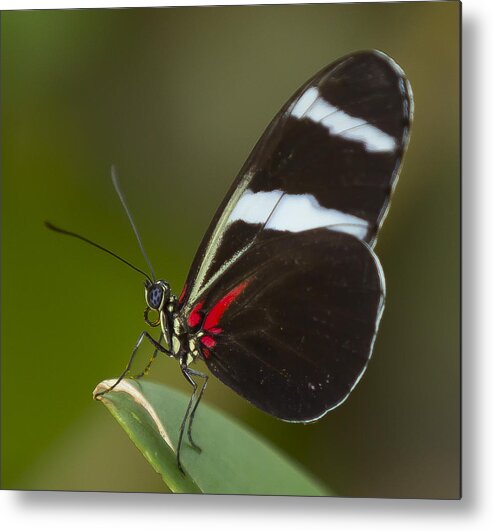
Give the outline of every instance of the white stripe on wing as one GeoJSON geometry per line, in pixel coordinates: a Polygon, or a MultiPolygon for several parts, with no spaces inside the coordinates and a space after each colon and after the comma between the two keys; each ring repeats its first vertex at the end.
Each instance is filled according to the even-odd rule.
{"type": "Polygon", "coordinates": [[[326,227],[336,231],[348,233],[360,239],[364,239],[368,232],[368,222],[362,219],[335,209],[326,208],[320,205],[314,196],[310,194],[285,194],[279,190],[255,192],[247,189],[236,204],[228,220],[228,224],[238,220],[253,224],[266,224],[265,229],[294,232],[299,232],[316,228],[326,227]]]}
{"type": "Polygon", "coordinates": [[[360,118],[354,117],[327,102],[320,94],[316,87],[311,87],[302,95],[291,110],[291,116],[300,119],[307,119],[313,122],[320,124],[328,130],[331,135],[338,136],[346,139],[364,144],[365,148],[370,152],[394,152],[397,146],[396,140],[391,136],[360,118]]]}

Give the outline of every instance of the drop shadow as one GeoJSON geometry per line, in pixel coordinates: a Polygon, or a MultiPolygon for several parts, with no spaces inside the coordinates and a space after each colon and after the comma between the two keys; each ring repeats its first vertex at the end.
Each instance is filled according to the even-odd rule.
{"type": "Polygon", "coordinates": [[[477,19],[464,16],[462,30],[462,86],[461,97],[462,101],[461,120],[462,174],[461,191],[461,285],[462,289],[461,302],[461,323],[462,329],[461,342],[462,410],[462,431],[461,460],[463,499],[461,504],[471,512],[477,507],[479,474],[478,418],[477,414],[479,401],[478,386],[480,345],[478,344],[479,328],[478,302],[481,292],[479,269],[479,250],[484,242],[479,241],[480,230],[479,206],[481,194],[480,173],[477,162],[479,158],[479,147],[478,136],[480,115],[479,78],[480,67],[478,57],[479,33],[485,29],[477,19]]]}

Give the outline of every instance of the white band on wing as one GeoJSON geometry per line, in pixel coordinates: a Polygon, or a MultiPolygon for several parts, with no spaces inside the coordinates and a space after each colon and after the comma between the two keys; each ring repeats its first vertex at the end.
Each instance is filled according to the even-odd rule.
{"type": "Polygon", "coordinates": [[[246,189],[231,213],[228,224],[238,220],[253,224],[266,224],[265,229],[294,232],[299,232],[316,228],[326,227],[336,231],[348,233],[360,239],[364,239],[368,231],[368,222],[362,219],[335,209],[326,208],[320,205],[314,196],[310,194],[301,194],[297,195],[285,194],[279,190],[264,192],[255,192],[246,189]]]}
{"type": "Polygon", "coordinates": [[[393,152],[396,148],[397,144],[394,138],[371,124],[360,118],[353,117],[327,102],[320,94],[316,87],[310,87],[299,99],[291,110],[291,116],[300,119],[308,119],[316,123],[320,123],[324,127],[333,135],[357,142],[363,143],[366,148],[369,152],[393,152]]]}

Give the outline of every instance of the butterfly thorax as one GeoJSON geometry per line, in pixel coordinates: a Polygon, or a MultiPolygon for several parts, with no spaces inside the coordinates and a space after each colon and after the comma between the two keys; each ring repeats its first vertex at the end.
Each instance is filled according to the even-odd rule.
{"type": "Polygon", "coordinates": [[[200,333],[191,332],[187,323],[183,316],[177,309],[177,300],[175,296],[171,296],[167,305],[163,307],[160,313],[160,323],[164,338],[170,349],[171,356],[188,365],[194,361],[200,354],[198,341],[200,333]]]}

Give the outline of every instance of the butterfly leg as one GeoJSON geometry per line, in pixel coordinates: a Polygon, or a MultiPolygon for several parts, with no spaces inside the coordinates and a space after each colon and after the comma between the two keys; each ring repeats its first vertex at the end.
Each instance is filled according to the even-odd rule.
{"type": "MultiPolygon", "coordinates": [[[[153,353],[148,363],[145,367],[142,372],[134,376],[133,375],[133,379],[139,379],[148,374],[149,371],[152,364],[155,360],[157,356],[160,351],[158,348],[155,348],[153,353]]],[[[161,331],[158,341],[160,345],[164,335],[161,331]]]]}
{"type": "Polygon", "coordinates": [[[155,349],[168,355],[170,355],[170,352],[151,336],[147,331],[143,331],[140,335],[133,349],[129,360],[125,369],[119,377],[114,384],[107,389],[96,394],[95,399],[113,390],[129,372],[136,354],[144,338],[148,339],[155,349]]]}
{"type": "Polygon", "coordinates": [[[188,433],[189,435],[190,441],[194,449],[201,450],[198,446],[194,444],[190,437],[190,425],[192,420],[198,403],[202,396],[205,385],[203,385],[199,394],[198,400],[194,403],[198,387],[198,385],[192,377],[192,375],[201,377],[205,379],[205,383],[207,383],[208,376],[204,374],[189,368],[188,367],[184,358],[180,364],[182,373],[186,379],[193,387],[193,391],[191,396],[182,422],[180,428],[177,450],[177,463],[181,472],[185,473],[182,467],[180,458],[184,432],[188,421],[190,420],[188,433]]]}
{"type": "Polygon", "coordinates": [[[188,427],[187,433],[189,441],[191,445],[196,451],[201,452],[201,448],[193,441],[191,432],[192,430],[192,426],[195,415],[197,408],[206,388],[208,381],[208,375],[198,371],[188,368],[189,374],[202,378],[204,381],[196,401],[191,412],[188,427]]]}

